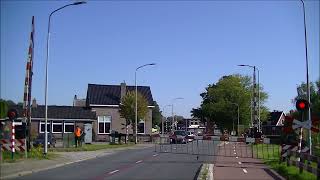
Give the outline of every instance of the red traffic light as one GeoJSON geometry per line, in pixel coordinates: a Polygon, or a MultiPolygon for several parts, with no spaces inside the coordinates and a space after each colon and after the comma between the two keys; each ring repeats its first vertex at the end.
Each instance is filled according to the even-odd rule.
{"type": "Polygon", "coordinates": [[[18,114],[16,109],[10,109],[7,114],[7,115],[9,119],[9,120],[13,120],[17,118],[18,114]]]}
{"type": "Polygon", "coordinates": [[[299,111],[303,111],[307,110],[309,106],[309,102],[308,101],[303,99],[299,99],[298,101],[297,99],[296,106],[297,110],[299,111]]]}
{"type": "Polygon", "coordinates": [[[302,102],[301,101],[298,105],[300,109],[304,109],[306,106],[306,104],[302,102]]]}

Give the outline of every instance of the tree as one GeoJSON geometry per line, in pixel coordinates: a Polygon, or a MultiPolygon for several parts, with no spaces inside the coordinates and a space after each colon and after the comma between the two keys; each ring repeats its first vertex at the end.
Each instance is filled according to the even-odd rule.
{"type": "MultiPolygon", "coordinates": [[[[121,103],[119,107],[120,108],[119,110],[120,116],[126,120],[126,127],[131,124],[133,132],[135,132],[135,99],[136,95],[134,91],[128,91],[126,95],[121,99],[121,103]]],[[[137,95],[137,109],[138,123],[140,119],[142,119],[146,120],[145,118],[147,114],[148,110],[148,103],[146,99],[139,93],[137,95]]]]}
{"type": "Polygon", "coordinates": [[[154,106],[155,106],[152,110],[152,127],[155,127],[157,125],[159,127],[161,126],[161,122],[162,116],[159,106],[155,100],[154,102],[154,106]]]}
{"type": "Polygon", "coordinates": [[[5,118],[7,116],[8,106],[7,102],[4,100],[0,99],[0,118],[5,118]]]}
{"type": "MultiPolygon", "coordinates": [[[[201,93],[202,101],[201,105],[197,108],[193,108],[191,112],[193,117],[200,118],[201,121],[206,122],[211,127],[213,127],[213,124],[217,124],[220,129],[225,128],[231,130],[233,125],[233,120],[235,123],[235,128],[236,130],[237,118],[237,107],[234,103],[239,104],[240,116],[240,123],[248,127],[251,121],[250,114],[250,106],[252,90],[251,78],[249,76],[233,75],[224,76],[215,84],[211,84],[206,88],[205,92],[201,93]]],[[[260,85],[261,113],[261,120],[263,121],[267,119],[267,108],[263,105],[268,96],[264,91],[263,93],[263,89],[260,85]]]]}

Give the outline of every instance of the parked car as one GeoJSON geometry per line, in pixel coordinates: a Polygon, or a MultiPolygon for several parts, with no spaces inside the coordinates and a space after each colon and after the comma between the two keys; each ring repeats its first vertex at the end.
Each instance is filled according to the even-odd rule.
{"type": "Polygon", "coordinates": [[[195,136],[193,132],[188,131],[187,133],[187,137],[186,138],[188,139],[188,143],[189,142],[193,141],[195,136]]]}
{"type": "Polygon", "coordinates": [[[187,143],[188,140],[187,137],[188,136],[186,131],[180,130],[176,130],[178,131],[174,131],[169,137],[170,139],[170,143],[173,144],[183,143],[187,143]]]}
{"type": "MultiPolygon", "coordinates": [[[[46,134],[43,133],[39,134],[37,138],[33,141],[33,145],[34,147],[43,146],[45,142],[45,135],[46,134]]],[[[48,137],[48,147],[55,147],[56,141],[55,137],[51,134],[49,132],[48,137]]]]}

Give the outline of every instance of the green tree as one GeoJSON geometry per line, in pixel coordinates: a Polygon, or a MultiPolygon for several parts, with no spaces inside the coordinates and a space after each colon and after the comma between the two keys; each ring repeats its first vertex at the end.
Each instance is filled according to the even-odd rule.
{"type": "Polygon", "coordinates": [[[152,127],[156,128],[155,127],[157,126],[160,127],[161,125],[161,121],[162,117],[161,112],[159,106],[155,100],[154,102],[154,106],[155,106],[152,110],[152,127]]]}
{"type": "MultiPolygon", "coordinates": [[[[126,95],[121,99],[120,109],[119,110],[120,116],[126,120],[126,125],[130,125],[131,124],[133,132],[135,132],[135,98],[136,96],[134,91],[128,91],[126,95]]],[[[146,120],[146,116],[148,111],[148,103],[146,99],[139,93],[137,95],[137,109],[138,123],[140,119],[142,119],[146,120]]]]}
{"type": "MultiPolygon", "coordinates": [[[[224,76],[215,84],[211,84],[206,88],[205,92],[200,94],[202,98],[202,102],[200,107],[192,109],[191,113],[193,117],[200,118],[203,122],[207,122],[211,128],[213,127],[213,123],[218,125],[219,128],[225,128],[231,131],[233,124],[233,120],[235,123],[235,128],[236,130],[237,118],[237,106],[233,105],[235,103],[239,105],[240,115],[240,123],[248,127],[250,123],[251,119],[250,117],[251,113],[250,106],[252,90],[251,79],[249,76],[233,75],[224,76]]],[[[264,104],[268,96],[267,93],[263,92],[263,89],[260,85],[261,113],[261,120],[264,121],[267,119],[267,109],[264,104]]]]}
{"type": "Polygon", "coordinates": [[[0,99],[0,118],[5,118],[7,116],[8,106],[7,102],[4,100],[0,99]]]}

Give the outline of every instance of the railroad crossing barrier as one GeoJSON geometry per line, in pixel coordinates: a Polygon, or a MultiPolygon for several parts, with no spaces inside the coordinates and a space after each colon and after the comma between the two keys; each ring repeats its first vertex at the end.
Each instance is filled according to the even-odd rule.
{"type": "Polygon", "coordinates": [[[14,149],[13,153],[14,151],[15,153],[15,150],[23,152],[26,150],[26,139],[14,139],[13,143],[12,144],[11,140],[7,139],[2,139],[1,141],[0,139],[1,149],[4,151],[12,151],[14,149]],[[14,144],[14,146],[11,145],[14,144]]]}

